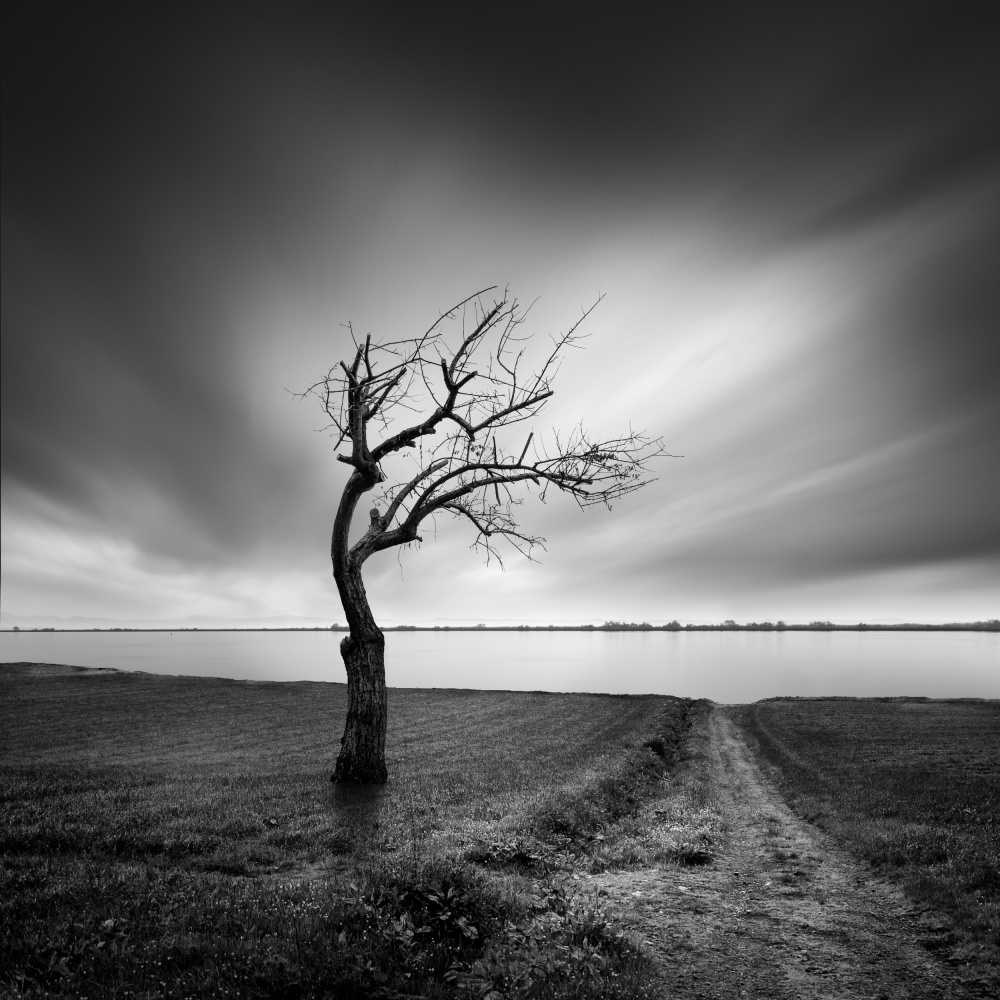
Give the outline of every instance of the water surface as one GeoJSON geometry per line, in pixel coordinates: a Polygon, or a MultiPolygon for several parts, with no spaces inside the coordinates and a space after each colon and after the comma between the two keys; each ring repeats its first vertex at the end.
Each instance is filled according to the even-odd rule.
{"type": "MultiPolygon", "coordinates": [[[[386,634],[387,681],[391,686],[671,694],[739,704],[777,695],[1000,697],[1000,633],[954,632],[475,632],[391,632],[386,634]]],[[[347,681],[337,646],[344,633],[316,632],[185,631],[181,632],[0,632],[0,661],[30,661],[242,679],[347,681]]]]}

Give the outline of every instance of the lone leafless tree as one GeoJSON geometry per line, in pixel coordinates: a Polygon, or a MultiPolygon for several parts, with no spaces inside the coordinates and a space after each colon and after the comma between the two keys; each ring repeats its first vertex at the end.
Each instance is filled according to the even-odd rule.
{"type": "Polygon", "coordinates": [[[544,498],[550,489],[569,494],[581,508],[610,502],[648,483],[648,461],[665,453],[660,440],[632,430],[618,437],[596,440],[581,426],[544,436],[518,426],[537,416],[553,393],[552,384],[566,350],[580,343],[580,326],[597,304],[584,311],[568,331],[550,339],[532,372],[527,371],[531,338],[520,334],[526,313],[509,294],[489,287],[452,306],[419,337],[382,343],[354,338],[353,359],[342,361],[303,394],[317,396],[332,425],[337,447],[348,446],[337,458],[352,468],[334,520],[331,548],[333,572],[350,630],[340,645],[348,676],[348,713],[333,781],[343,783],[384,783],[387,779],[384,751],[387,713],[383,635],[372,615],[362,577],[362,566],[373,553],[420,540],[419,529],[426,520],[449,514],[471,523],[475,533],[473,545],[484,550],[488,559],[502,557],[496,546],[500,539],[527,557],[544,540],[521,531],[515,513],[527,491],[544,498]],[[350,525],[361,496],[381,486],[382,506],[371,509],[367,531],[350,546],[350,525]],[[412,465],[409,474],[390,481],[383,469],[389,459],[407,457],[412,465]]]}

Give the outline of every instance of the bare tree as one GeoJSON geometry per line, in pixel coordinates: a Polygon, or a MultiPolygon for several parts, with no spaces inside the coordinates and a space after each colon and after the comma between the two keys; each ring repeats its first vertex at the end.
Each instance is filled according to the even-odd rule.
{"type": "Polygon", "coordinates": [[[357,341],[351,362],[342,361],[305,392],[318,397],[337,437],[338,460],[352,467],[334,521],[331,549],[333,572],[350,630],[340,645],[348,676],[348,714],[333,781],[345,783],[384,783],[387,779],[384,751],[387,716],[383,636],[372,615],[362,577],[362,565],[375,552],[419,541],[422,523],[447,514],[472,524],[475,546],[484,549],[488,559],[501,557],[496,545],[501,539],[526,556],[544,540],[521,531],[515,513],[525,493],[535,492],[544,500],[550,489],[569,494],[581,508],[610,502],[648,483],[648,461],[665,453],[661,441],[631,430],[622,436],[595,441],[582,426],[544,437],[521,425],[537,416],[553,393],[552,384],[566,350],[579,344],[581,325],[597,303],[587,309],[568,331],[552,338],[529,372],[531,339],[520,335],[526,314],[506,291],[487,305],[484,298],[497,290],[489,287],[448,309],[421,337],[387,342],[357,341]],[[348,535],[359,500],[380,486],[382,506],[371,509],[367,531],[351,546],[348,535]],[[410,459],[410,473],[389,482],[383,469],[388,459],[410,459]]]}

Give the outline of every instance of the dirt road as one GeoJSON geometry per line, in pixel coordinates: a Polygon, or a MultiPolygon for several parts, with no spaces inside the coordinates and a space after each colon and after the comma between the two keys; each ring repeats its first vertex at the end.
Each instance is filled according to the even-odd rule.
{"type": "Polygon", "coordinates": [[[682,766],[654,815],[664,835],[676,843],[703,843],[716,860],[701,867],[666,866],[594,876],[592,882],[625,922],[641,935],[660,970],[663,998],[885,998],[915,1000],[993,996],[984,985],[961,981],[959,973],[934,957],[929,949],[945,938],[946,925],[931,915],[918,913],[896,888],[873,879],[869,871],[846,855],[825,834],[794,816],[754,761],[724,708],[715,708],[696,745],[694,758],[682,766]]]}

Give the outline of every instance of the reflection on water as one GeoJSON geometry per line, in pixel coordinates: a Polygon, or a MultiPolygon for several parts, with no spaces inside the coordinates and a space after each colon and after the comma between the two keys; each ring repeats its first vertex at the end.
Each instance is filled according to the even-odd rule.
{"type": "MultiPolygon", "coordinates": [[[[387,632],[387,679],[390,686],[669,694],[731,702],[746,702],[777,695],[1000,697],[1000,633],[814,632],[473,632],[387,632]]],[[[346,681],[337,646],[342,633],[320,632],[88,632],[0,633],[0,660],[75,664],[154,672],[264,680],[346,681]]]]}

